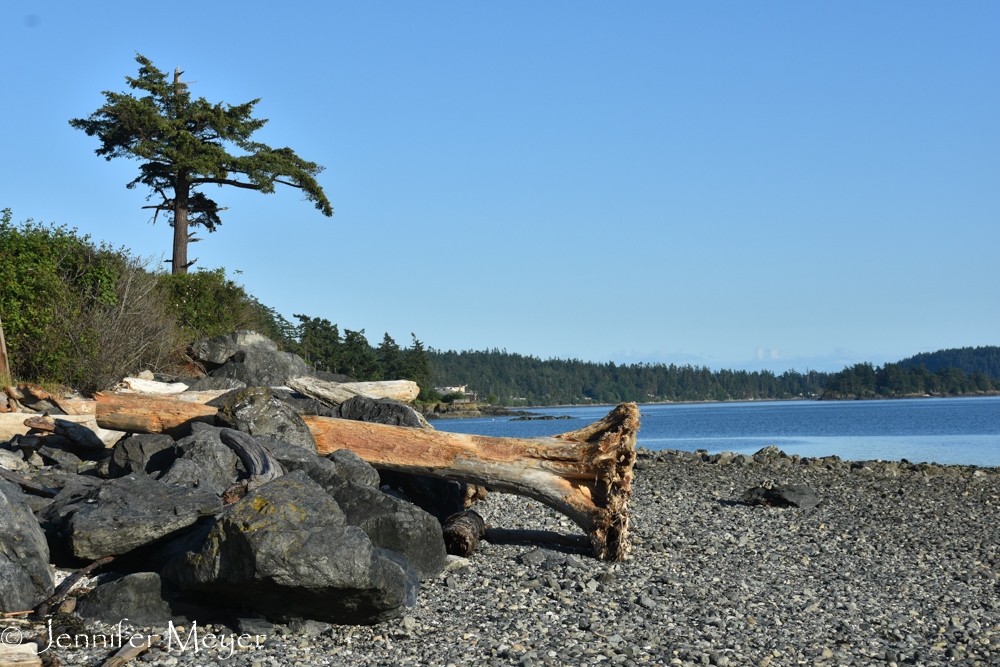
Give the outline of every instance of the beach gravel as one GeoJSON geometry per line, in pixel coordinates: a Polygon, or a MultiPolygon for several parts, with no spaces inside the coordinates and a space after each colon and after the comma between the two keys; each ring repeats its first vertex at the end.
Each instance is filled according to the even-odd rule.
{"type": "MultiPolygon", "coordinates": [[[[277,625],[260,649],[228,651],[155,650],[141,658],[149,664],[266,667],[273,665],[701,665],[770,667],[808,665],[1000,665],[1000,585],[998,579],[1000,476],[996,469],[878,462],[850,463],[835,458],[806,460],[771,453],[755,457],[640,451],[632,501],[633,553],[626,563],[604,563],[568,548],[484,543],[466,562],[452,559],[442,575],[422,584],[418,602],[403,618],[372,626],[277,625]],[[809,486],[821,503],[810,509],[751,506],[739,500],[752,487],[789,484],[809,486]]],[[[494,527],[577,531],[564,517],[530,499],[493,494],[474,508],[494,527]]],[[[98,665],[108,652],[84,649],[60,651],[62,665],[98,665]]]]}

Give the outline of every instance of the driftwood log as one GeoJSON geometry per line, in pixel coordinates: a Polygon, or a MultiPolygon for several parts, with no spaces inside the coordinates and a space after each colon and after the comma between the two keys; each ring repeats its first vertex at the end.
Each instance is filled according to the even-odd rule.
{"type": "Polygon", "coordinates": [[[471,555],[476,549],[479,542],[485,534],[486,528],[483,518],[475,511],[467,510],[448,517],[443,526],[443,533],[447,554],[465,557],[471,555]]]}
{"type": "Polygon", "coordinates": [[[101,392],[96,395],[96,420],[99,427],[106,429],[120,431],[144,433],[168,433],[190,421],[214,422],[214,417],[217,412],[216,408],[175,398],[159,397],[137,394],[128,394],[108,392],[101,392]]]}
{"type": "Polygon", "coordinates": [[[630,550],[628,501],[630,497],[636,437],[639,426],[639,410],[635,404],[620,404],[600,421],[573,432],[531,439],[499,438],[397,427],[312,416],[303,417],[317,442],[320,454],[348,448],[377,468],[457,480],[536,499],[570,518],[582,528],[589,538],[594,555],[602,560],[623,560],[630,550]]]}
{"type": "Polygon", "coordinates": [[[232,486],[225,492],[223,498],[224,504],[231,504],[258,487],[283,475],[285,470],[269,451],[248,434],[232,429],[223,429],[219,434],[222,442],[236,453],[243,463],[249,475],[249,479],[241,480],[232,486]]]}
{"type": "Polygon", "coordinates": [[[382,398],[388,398],[408,404],[418,397],[420,389],[416,382],[405,380],[399,380],[372,382],[339,383],[329,382],[306,376],[288,379],[285,384],[290,388],[302,394],[331,406],[338,405],[356,396],[362,396],[375,399],[382,398]]]}
{"type": "MultiPolygon", "coordinates": [[[[573,432],[531,439],[493,438],[304,415],[321,454],[349,448],[376,468],[462,481],[495,490],[534,498],[572,519],[587,533],[594,556],[612,561],[625,559],[630,549],[628,500],[630,499],[636,437],[639,426],[639,410],[635,404],[620,404],[600,421],[573,432]]],[[[155,434],[176,428],[189,419],[211,420],[216,408],[171,399],[129,394],[98,394],[97,422],[102,428],[155,434]]]]}

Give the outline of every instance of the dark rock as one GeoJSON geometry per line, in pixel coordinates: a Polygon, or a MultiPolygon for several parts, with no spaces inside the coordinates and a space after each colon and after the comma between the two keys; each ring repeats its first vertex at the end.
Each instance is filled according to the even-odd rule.
{"type": "Polygon", "coordinates": [[[247,330],[241,330],[233,333],[197,341],[191,345],[191,354],[193,358],[211,369],[222,365],[231,357],[240,351],[277,352],[278,348],[277,344],[262,334],[247,330]]]}
{"type": "Polygon", "coordinates": [[[140,626],[163,627],[171,620],[174,614],[170,604],[171,595],[165,588],[160,576],[152,571],[128,575],[108,583],[102,583],[85,596],[80,599],[76,611],[83,618],[95,619],[108,624],[115,624],[124,619],[140,626]]]}
{"type": "Polygon", "coordinates": [[[407,571],[399,562],[373,546],[360,528],[348,525],[336,502],[302,471],[292,472],[253,490],[222,513],[201,550],[173,560],[164,570],[164,575],[182,589],[218,594],[249,606],[274,619],[306,618],[334,623],[377,623],[399,615],[407,598],[407,571]]]}
{"type": "MultiPolygon", "coordinates": [[[[220,428],[211,428],[195,431],[192,435],[178,440],[177,445],[182,453],[181,459],[193,460],[200,470],[197,487],[215,492],[220,495],[237,481],[242,465],[235,453],[221,441],[219,436],[220,428]]],[[[176,463],[164,475],[164,481],[173,480],[190,481],[192,475],[197,473],[186,465],[174,473],[173,469],[176,463]]]]}
{"type": "Polygon", "coordinates": [[[217,424],[253,435],[260,435],[282,440],[305,449],[315,454],[317,450],[316,442],[304,421],[293,409],[272,394],[271,390],[265,387],[252,387],[247,389],[225,394],[209,402],[209,406],[218,408],[216,419],[217,424]]]}
{"type": "Polygon", "coordinates": [[[253,637],[260,636],[267,637],[274,633],[274,625],[264,619],[251,617],[237,617],[234,624],[237,632],[241,634],[247,634],[253,637]]]}
{"type": "Polygon", "coordinates": [[[163,483],[141,474],[135,473],[126,477],[108,481],[87,493],[85,497],[78,501],[64,521],[68,535],[70,549],[75,557],[92,560],[124,554],[167,537],[194,524],[199,517],[217,515],[222,509],[221,502],[216,495],[197,490],[187,489],[163,483]]]}
{"type": "Polygon", "coordinates": [[[313,370],[300,356],[286,352],[271,352],[241,351],[234,354],[227,363],[243,364],[245,368],[258,378],[262,386],[281,386],[290,378],[313,375],[313,370]]]}
{"type": "Polygon", "coordinates": [[[357,483],[373,487],[377,489],[381,484],[379,472],[351,450],[343,449],[327,454],[326,459],[333,462],[336,466],[337,474],[344,478],[357,483]]]}
{"type": "Polygon", "coordinates": [[[134,434],[117,442],[112,451],[112,457],[108,467],[108,475],[112,478],[123,477],[135,472],[153,475],[167,470],[178,457],[179,453],[176,444],[171,437],[161,434],[134,434]]]}
{"type": "Polygon", "coordinates": [[[221,376],[215,377],[208,376],[200,379],[189,387],[189,391],[237,390],[242,389],[249,385],[244,382],[231,377],[221,376]]]}
{"type": "Polygon", "coordinates": [[[244,364],[232,361],[227,362],[227,363],[211,372],[209,377],[218,381],[227,381],[244,387],[251,386],[260,386],[265,384],[257,375],[244,364]]]}
{"type": "Polygon", "coordinates": [[[382,470],[380,474],[380,486],[390,486],[394,494],[399,493],[407,500],[429,513],[442,523],[454,514],[465,510],[464,503],[466,484],[456,481],[392,471],[382,470]]]}
{"type": "Polygon", "coordinates": [[[402,403],[388,398],[376,399],[360,396],[356,396],[340,404],[340,418],[351,420],[415,428],[424,428],[413,408],[402,403]]]}
{"type": "Polygon", "coordinates": [[[313,637],[317,637],[331,630],[332,626],[328,623],[305,619],[294,619],[288,622],[288,627],[293,633],[313,637]]]}
{"type": "Polygon", "coordinates": [[[764,486],[754,487],[748,490],[742,495],[741,500],[749,505],[764,505],[778,507],[794,507],[808,509],[816,507],[821,501],[810,487],[803,485],[776,485],[769,488],[764,486]]]}
{"type": "Polygon", "coordinates": [[[198,489],[205,492],[220,496],[225,492],[226,488],[217,487],[206,477],[198,463],[192,459],[181,458],[174,461],[170,468],[156,479],[164,483],[186,488],[198,489]]]}
{"type": "Polygon", "coordinates": [[[288,471],[302,471],[334,498],[345,516],[348,524],[362,528],[374,546],[400,553],[413,567],[422,580],[434,577],[443,570],[447,556],[440,523],[432,516],[410,503],[385,494],[369,485],[355,483],[341,476],[336,462],[312,454],[287,443],[267,438],[257,438],[288,471]]]}
{"type": "Polygon", "coordinates": [[[0,613],[30,610],[54,592],[54,575],[49,563],[50,554],[45,535],[19,487],[4,480],[0,480],[0,613]]]}
{"type": "Polygon", "coordinates": [[[54,438],[50,436],[44,439],[44,444],[36,451],[44,462],[49,465],[59,465],[64,466],[67,471],[75,472],[77,468],[82,461],[78,456],[57,445],[49,444],[54,438]]]}

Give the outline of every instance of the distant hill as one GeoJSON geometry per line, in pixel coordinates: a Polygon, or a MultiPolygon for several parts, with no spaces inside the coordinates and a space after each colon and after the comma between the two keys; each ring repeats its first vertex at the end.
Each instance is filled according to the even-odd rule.
{"type": "Polygon", "coordinates": [[[1000,380],[1000,346],[984,346],[982,347],[968,347],[948,349],[927,353],[921,353],[899,361],[898,365],[909,368],[918,366],[922,363],[930,372],[935,373],[942,368],[948,367],[960,369],[969,375],[977,372],[982,373],[994,380],[1000,380]]]}

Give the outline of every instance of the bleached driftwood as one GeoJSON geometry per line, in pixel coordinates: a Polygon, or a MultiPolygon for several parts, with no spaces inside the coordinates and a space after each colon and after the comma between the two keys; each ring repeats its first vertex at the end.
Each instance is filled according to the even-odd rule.
{"type": "Polygon", "coordinates": [[[499,438],[397,427],[312,416],[303,417],[317,442],[320,453],[348,448],[377,468],[451,479],[484,486],[492,490],[518,494],[534,498],[572,519],[587,533],[594,555],[605,560],[622,560],[629,551],[629,511],[626,503],[630,499],[636,436],[639,426],[639,411],[636,404],[620,404],[600,421],[573,432],[531,439],[499,438]]]}
{"type": "Polygon", "coordinates": [[[304,395],[332,406],[338,405],[356,396],[363,396],[376,399],[381,398],[388,398],[405,403],[410,403],[418,396],[420,389],[416,382],[405,380],[399,380],[372,382],[340,383],[329,382],[306,376],[286,380],[286,386],[304,395]]]}
{"type": "Polygon", "coordinates": [[[155,394],[169,395],[174,394],[178,394],[187,390],[187,385],[183,383],[168,383],[134,377],[125,377],[116,389],[116,391],[130,393],[155,394]]]}
{"type": "MultiPolygon", "coordinates": [[[[31,427],[25,425],[25,420],[33,416],[28,413],[8,413],[0,415],[0,441],[6,441],[12,439],[16,434],[24,435],[28,433],[31,427]]],[[[103,441],[105,446],[112,446],[123,434],[119,432],[108,431],[98,427],[95,416],[91,415],[69,415],[57,417],[63,421],[72,422],[86,427],[92,431],[103,441]]]]}

